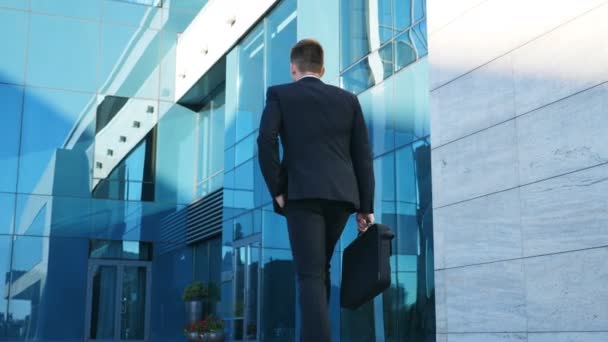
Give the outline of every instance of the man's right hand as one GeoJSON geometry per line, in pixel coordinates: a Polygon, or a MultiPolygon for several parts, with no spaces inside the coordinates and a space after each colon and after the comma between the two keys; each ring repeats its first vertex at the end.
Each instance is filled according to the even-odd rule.
{"type": "Polygon", "coordinates": [[[359,213],[358,212],[357,217],[358,230],[363,233],[367,230],[369,226],[375,222],[374,214],[372,213],[367,214],[363,213],[359,213]]]}

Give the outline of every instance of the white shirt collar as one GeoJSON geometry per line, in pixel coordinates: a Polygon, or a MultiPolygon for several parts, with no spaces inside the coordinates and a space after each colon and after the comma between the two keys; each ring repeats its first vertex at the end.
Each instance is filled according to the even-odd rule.
{"type": "Polygon", "coordinates": [[[315,75],[309,74],[303,76],[299,79],[307,78],[308,77],[312,77],[317,79],[321,79],[321,78],[315,75]]]}

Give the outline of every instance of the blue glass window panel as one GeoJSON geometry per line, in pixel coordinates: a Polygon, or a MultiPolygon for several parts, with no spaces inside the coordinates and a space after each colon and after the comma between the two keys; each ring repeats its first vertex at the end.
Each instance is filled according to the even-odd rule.
{"type": "Polygon", "coordinates": [[[261,314],[263,318],[260,328],[263,336],[269,336],[270,341],[292,342],[295,341],[296,331],[296,294],[295,271],[290,250],[280,249],[262,249],[262,256],[263,269],[261,282],[264,287],[261,294],[262,305],[261,306],[261,314]],[[276,281],[276,279],[281,279],[284,281],[276,281]]]}
{"type": "Polygon", "coordinates": [[[255,208],[260,206],[271,202],[271,196],[269,192],[260,168],[259,162],[256,157],[254,160],[254,182],[255,204],[255,208]]]}
{"type": "Polygon", "coordinates": [[[341,77],[342,87],[347,90],[351,92],[356,94],[360,93],[373,86],[376,82],[372,73],[369,62],[368,58],[366,58],[353,67],[346,71],[341,77]]]}
{"type": "Polygon", "coordinates": [[[397,31],[401,31],[406,29],[410,27],[412,23],[412,1],[416,0],[394,0],[394,9],[395,13],[394,18],[394,24],[397,31]]]}
{"type": "Polygon", "coordinates": [[[95,92],[96,87],[97,64],[99,52],[99,23],[61,17],[32,14],[27,75],[28,84],[39,86],[95,92]]]}
{"type": "Polygon", "coordinates": [[[184,288],[192,282],[192,265],[193,261],[191,248],[178,243],[161,243],[156,250],[163,249],[167,252],[159,253],[155,253],[152,266],[152,279],[151,283],[152,303],[150,310],[150,336],[154,336],[150,340],[174,341],[178,341],[183,338],[184,318],[184,304],[179,300],[184,288]]]}
{"type": "Polygon", "coordinates": [[[393,100],[393,79],[389,79],[373,88],[359,95],[359,99],[368,125],[368,132],[373,154],[378,155],[382,154],[394,148],[394,143],[395,139],[394,135],[393,120],[395,110],[393,100]]]}
{"type": "Polygon", "coordinates": [[[308,0],[304,1],[298,1],[297,8],[298,15],[297,26],[298,38],[309,37],[315,37],[320,41],[323,46],[326,58],[325,65],[326,72],[323,78],[326,82],[337,86],[338,84],[332,83],[339,77],[340,67],[340,19],[340,1],[314,0],[308,0]]]}
{"type": "Polygon", "coordinates": [[[418,54],[418,58],[428,55],[427,31],[426,21],[424,21],[417,25],[416,25],[412,31],[412,36],[415,43],[416,49],[418,54]]]}
{"type": "Polygon", "coordinates": [[[0,168],[2,171],[2,177],[0,177],[0,191],[13,192],[16,190],[17,176],[17,169],[19,150],[21,123],[22,106],[23,98],[23,88],[16,86],[0,84],[0,102],[2,105],[2,110],[0,114],[0,168]]]}
{"type": "Polygon", "coordinates": [[[380,40],[380,44],[385,43],[393,37],[395,32],[393,26],[393,11],[392,4],[393,0],[377,0],[378,20],[378,32],[380,40]]]}
{"type": "Polygon", "coordinates": [[[88,126],[74,135],[72,131],[92,120],[91,115],[95,116],[96,100],[95,95],[58,90],[46,89],[27,88],[25,92],[18,191],[22,193],[51,194],[58,194],[90,197],[90,159],[86,150],[92,146],[94,134],[88,126]]]}
{"type": "Polygon", "coordinates": [[[172,11],[185,11],[198,13],[208,2],[208,0],[164,0],[162,5],[172,11]]]}
{"type": "Polygon", "coordinates": [[[13,230],[13,221],[15,201],[15,195],[11,194],[0,193],[0,234],[11,234],[13,230]]]}
{"type": "MultiPolygon", "coordinates": [[[[3,279],[1,284],[6,287],[6,283],[9,281],[10,271],[10,264],[12,252],[11,250],[12,246],[12,237],[4,235],[0,235],[0,273],[3,279]]],[[[0,298],[0,340],[7,340],[7,331],[5,330],[8,325],[7,299],[5,295],[1,295],[0,298]]],[[[6,290],[2,294],[7,294],[6,290]]]]}
{"type": "MultiPolygon", "coordinates": [[[[409,204],[416,205],[418,201],[417,175],[419,171],[417,168],[414,152],[411,146],[407,146],[396,151],[396,173],[397,177],[396,181],[397,195],[397,201],[401,204],[409,204]]],[[[409,212],[405,213],[406,214],[412,214],[409,212]]]]}
{"type": "Polygon", "coordinates": [[[340,4],[341,38],[341,70],[345,69],[364,56],[368,54],[371,50],[368,27],[368,11],[367,0],[341,0],[340,4]]]}
{"type": "Polygon", "coordinates": [[[237,141],[245,137],[259,127],[259,121],[264,104],[265,85],[264,84],[264,59],[265,47],[263,25],[258,25],[245,39],[239,46],[238,105],[238,110],[236,114],[236,139],[237,141]]]}
{"type": "MultiPolygon", "coordinates": [[[[2,53],[0,53],[0,83],[20,84],[24,84],[28,23],[28,14],[24,12],[0,9],[0,41],[2,45],[2,53]]],[[[0,1],[0,6],[3,4],[0,1]]]]}
{"type": "Polygon", "coordinates": [[[160,36],[159,31],[140,29],[132,27],[113,25],[102,25],[101,54],[99,81],[98,88],[100,93],[128,97],[151,98],[157,98],[159,89],[159,70],[160,36]]]}
{"type": "Polygon", "coordinates": [[[268,85],[274,85],[283,83],[287,83],[291,81],[289,56],[291,47],[296,43],[297,37],[297,5],[295,0],[287,0],[277,7],[268,18],[267,29],[268,54],[267,57],[267,74],[268,85]]]}
{"type": "Polygon", "coordinates": [[[289,235],[285,218],[275,213],[272,205],[266,205],[262,210],[263,239],[262,239],[264,248],[276,248],[289,249],[290,247],[289,235]]]}
{"type": "Polygon", "coordinates": [[[115,1],[119,1],[127,3],[135,4],[139,5],[152,6],[161,6],[163,0],[113,0],[115,1]]]}
{"type": "Polygon", "coordinates": [[[342,84],[344,88],[356,94],[360,93],[390,77],[394,71],[394,64],[392,47],[392,43],[389,43],[378,51],[375,51],[363,60],[345,72],[342,76],[342,84]]]}
{"type": "Polygon", "coordinates": [[[91,217],[91,204],[90,200],[74,197],[70,197],[31,195],[17,195],[17,201],[15,221],[15,234],[39,236],[87,237],[90,237],[91,217]]]}
{"type": "Polygon", "coordinates": [[[226,55],[226,76],[225,91],[226,93],[225,98],[226,102],[225,109],[225,147],[227,148],[233,146],[236,141],[236,113],[238,109],[238,92],[239,90],[238,86],[239,80],[238,70],[239,58],[239,48],[234,48],[226,55]]]}
{"type": "Polygon", "coordinates": [[[224,157],[225,157],[224,165],[224,169],[226,170],[230,170],[234,168],[235,166],[235,153],[236,147],[231,147],[225,151],[224,157]]]}
{"type": "Polygon", "coordinates": [[[253,208],[254,202],[254,191],[253,182],[254,184],[253,159],[241,165],[235,169],[235,207],[243,209],[253,208]]]}
{"type": "Polygon", "coordinates": [[[196,113],[182,106],[160,102],[160,121],[158,125],[157,142],[156,146],[157,150],[155,185],[156,183],[155,196],[156,200],[177,203],[190,203],[193,198],[194,177],[195,166],[194,168],[195,142],[196,113]]]}
{"type": "Polygon", "coordinates": [[[395,153],[392,152],[374,160],[374,170],[376,178],[375,205],[375,211],[379,217],[385,214],[395,214],[395,153]]]}
{"type": "Polygon", "coordinates": [[[137,4],[112,0],[102,0],[102,21],[105,23],[114,23],[132,26],[148,28],[160,29],[162,24],[162,12],[160,8],[155,6],[144,6],[137,4]]]}
{"type": "Polygon", "coordinates": [[[253,234],[254,230],[253,223],[253,212],[249,212],[235,218],[234,223],[235,221],[234,228],[234,233],[233,237],[235,241],[253,234]]]}
{"type": "Polygon", "coordinates": [[[32,286],[14,286],[9,299],[9,313],[12,317],[16,326],[21,326],[21,329],[15,329],[11,340],[27,341],[35,339],[44,340],[81,340],[84,335],[84,317],[82,308],[86,307],[86,286],[81,286],[87,283],[87,266],[88,241],[84,239],[75,239],[28,237],[20,236],[15,240],[14,245],[12,274],[13,278],[12,283],[21,278],[27,279],[27,283],[32,286]],[[69,293],[70,301],[65,300],[65,293],[69,293]],[[57,308],[61,308],[61,314],[57,316],[57,308]],[[67,326],[64,322],[71,322],[67,326]]]}
{"type": "Polygon", "coordinates": [[[21,9],[25,10],[28,9],[29,5],[29,0],[0,0],[0,7],[11,8],[17,9],[21,9]]]}
{"type": "Polygon", "coordinates": [[[33,12],[39,12],[71,17],[84,18],[88,19],[99,20],[101,8],[101,4],[100,0],[89,0],[85,1],[79,0],[55,0],[51,1],[45,0],[30,0],[30,7],[33,12]]]}
{"type": "Polygon", "coordinates": [[[423,59],[418,62],[413,64],[407,69],[397,73],[394,77],[396,91],[394,100],[396,108],[395,115],[395,128],[396,146],[402,146],[429,134],[429,91],[428,64],[426,59],[423,59]]]}
{"type": "MultiPolygon", "coordinates": [[[[389,77],[394,73],[394,62],[393,43],[391,42],[384,46],[378,51],[377,56],[380,60],[382,64],[382,80],[386,80],[389,77]]],[[[372,54],[370,57],[370,61],[372,61],[376,58],[376,54],[372,54]]]]}
{"type": "Polygon", "coordinates": [[[426,0],[411,0],[414,1],[414,21],[418,21],[422,19],[426,16],[426,0]]]}
{"type": "Polygon", "coordinates": [[[236,146],[235,163],[237,166],[250,159],[255,155],[255,149],[257,146],[256,142],[257,134],[253,134],[237,143],[236,146]]]}
{"type": "Polygon", "coordinates": [[[415,47],[411,37],[412,33],[410,29],[397,37],[394,43],[395,49],[395,67],[396,71],[400,70],[416,61],[417,58],[416,47],[415,47]]]}

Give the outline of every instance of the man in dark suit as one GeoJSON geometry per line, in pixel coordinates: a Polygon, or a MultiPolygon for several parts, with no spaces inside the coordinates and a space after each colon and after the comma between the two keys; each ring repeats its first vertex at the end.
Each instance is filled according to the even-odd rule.
{"type": "Polygon", "coordinates": [[[336,244],[351,213],[357,212],[358,229],[364,232],[373,221],[374,179],[372,158],[368,140],[368,134],[360,105],[356,96],[337,87],[325,84],[320,79],[324,73],[323,49],[316,40],[306,39],[297,43],[291,50],[291,73],[295,82],[268,88],[257,141],[261,170],[272,197],[275,211],[287,218],[290,242],[295,265],[300,296],[302,342],[329,342],[331,338],[328,310],[330,284],[329,273],[330,261],[336,244]],[[279,160],[279,136],[283,147],[283,159],[279,160]]]}

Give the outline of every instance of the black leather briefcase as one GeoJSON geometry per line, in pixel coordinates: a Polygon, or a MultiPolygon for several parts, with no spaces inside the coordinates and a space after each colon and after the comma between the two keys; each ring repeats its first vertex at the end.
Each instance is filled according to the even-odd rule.
{"type": "Polygon", "coordinates": [[[391,274],[389,261],[391,254],[391,242],[395,235],[388,226],[380,224],[374,224],[368,228],[366,232],[359,235],[343,252],[341,292],[341,306],[350,309],[355,309],[369,301],[389,287],[391,282],[391,274]]]}

